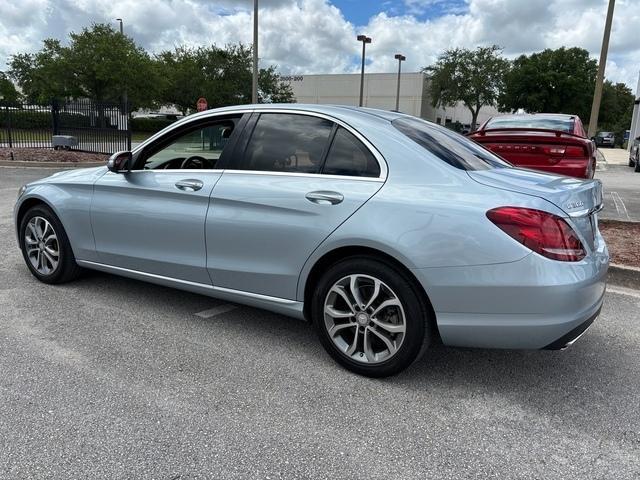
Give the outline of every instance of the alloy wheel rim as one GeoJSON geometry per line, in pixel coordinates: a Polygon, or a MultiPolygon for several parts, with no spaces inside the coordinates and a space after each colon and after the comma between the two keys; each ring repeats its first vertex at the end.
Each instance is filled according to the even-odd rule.
{"type": "Polygon", "coordinates": [[[60,250],[57,235],[51,223],[47,219],[37,216],[29,220],[26,227],[24,237],[25,250],[30,263],[37,272],[43,275],[50,275],[57,269],[60,257],[60,250]]]}
{"type": "Polygon", "coordinates": [[[398,297],[392,289],[380,280],[372,276],[363,274],[352,274],[337,281],[330,289],[326,297],[323,310],[325,326],[333,343],[344,355],[357,362],[368,364],[375,364],[388,360],[398,352],[402,345],[406,331],[406,319],[402,305],[398,297]]]}

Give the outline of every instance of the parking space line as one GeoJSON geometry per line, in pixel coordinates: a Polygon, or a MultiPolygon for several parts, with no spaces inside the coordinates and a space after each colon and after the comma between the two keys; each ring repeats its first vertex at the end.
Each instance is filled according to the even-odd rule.
{"type": "Polygon", "coordinates": [[[607,293],[611,293],[625,295],[640,299],[640,291],[622,287],[617,287],[607,286],[607,293]]]}
{"type": "Polygon", "coordinates": [[[610,195],[614,204],[615,207],[618,214],[619,216],[620,212],[620,208],[618,203],[614,194],[617,192],[610,192],[610,195]]]}
{"type": "Polygon", "coordinates": [[[627,210],[626,206],[624,202],[618,193],[613,190],[610,194],[616,208],[618,214],[623,217],[626,217],[627,220],[631,220],[627,210]]]}
{"type": "Polygon", "coordinates": [[[234,304],[222,304],[207,310],[195,313],[196,316],[207,319],[221,314],[226,313],[239,308],[239,306],[234,304]]]}
{"type": "Polygon", "coordinates": [[[626,217],[627,220],[630,220],[630,216],[629,215],[625,204],[623,200],[617,192],[614,192],[621,206],[623,212],[626,217]]]}

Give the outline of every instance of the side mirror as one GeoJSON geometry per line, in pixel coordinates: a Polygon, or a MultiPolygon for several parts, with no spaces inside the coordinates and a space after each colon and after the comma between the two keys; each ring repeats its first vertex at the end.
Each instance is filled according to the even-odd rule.
{"type": "Polygon", "coordinates": [[[107,167],[109,171],[116,173],[131,172],[132,155],[130,151],[121,151],[113,154],[109,159],[107,163],[107,167]]]}

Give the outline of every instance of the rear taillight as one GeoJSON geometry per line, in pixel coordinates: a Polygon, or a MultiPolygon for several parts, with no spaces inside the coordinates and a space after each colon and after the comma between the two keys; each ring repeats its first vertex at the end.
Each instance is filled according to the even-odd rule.
{"type": "Polygon", "coordinates": [[[542,144],[538,145],[532,144],[484,144],[490,150],[499,154],[503,153],[512,154],[510,153],[529,154],[542,154],[551,157],[556,157],[559,159],[563,157],[583,157],[587,156],[587,152],[583,147],[579,146],[550,145],[542,144]]]}
{"type": "Polygon", "coordinates": [[[544,153],[551,156],[560,156],[560,157],[564,155],[566,150],[566,147],[562,146],[543,146],[541,148],[543,152],[544,153]]]}
{"type": "Polygon", "coordinates": [[[577,146],[567,146],[564,155],[566,157],[586,157],[587,153],[583,147],[577,146]]]}
{"type": "Polygon", "coordinates": [[[540,210],[516,207],[500,207],[488,211],[487,216],[494,224],[510,236],[533,251],[550,259],[562,261],[578,261],[585,257],[585,251],[581,242],[574,231],[563,218],[540,210]]]}

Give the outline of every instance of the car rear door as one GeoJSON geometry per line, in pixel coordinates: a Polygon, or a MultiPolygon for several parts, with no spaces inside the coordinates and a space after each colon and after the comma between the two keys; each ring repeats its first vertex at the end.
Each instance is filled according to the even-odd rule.
{"type": "Polygon", "coordinates": [[[212,190],[222,174],[219,164],[235,139],[236,126],[240,121],[240,115],[189,123],[154,142],[136,156],[137,167],[128,173],[107,173],[96,182],[91,210],[91,220],[99,262],[107,265],[204,284],[211,285],[206,266],[206,255],[204,227],[212,190]]]}
{"type": "Polygon", "coordinates": [[[255,114],[245,129],[246,135],[238,144],[232,161],[214,188],[206,224],[207,266],[214,286],[280,298],[295,299],[298,277],[306,260],[322,241],[379,190],[386,177],[386,166],[381,156],[365,139],[352,129],[320,114],[291,113],[274,111],[255,114]]]}

